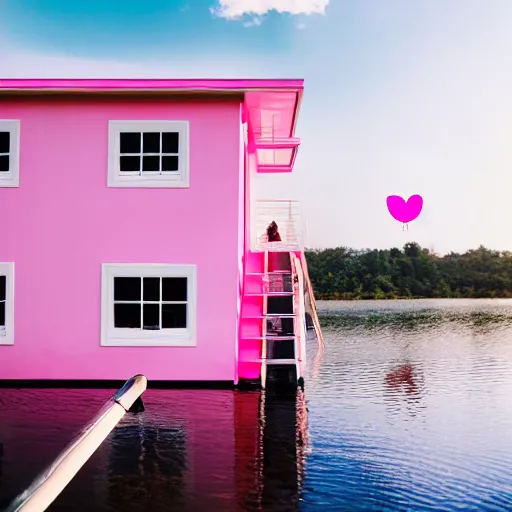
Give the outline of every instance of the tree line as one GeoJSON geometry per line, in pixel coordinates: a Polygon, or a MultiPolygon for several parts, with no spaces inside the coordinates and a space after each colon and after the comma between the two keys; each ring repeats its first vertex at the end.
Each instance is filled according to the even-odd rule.
{"type": "Polygon", "coordinates": [[[317,299],[330,300],[417,298],[512,298],[512,252],[490,250],[482,246],[475,250],[470,250],[462,254],[452,252],[443,256],[438,255],[414,243],[406,243],[402,249],[396,248],[385,250],[354,250],[346,247],[342,247],[320,250],[307,250],[306,255],[311,279],[317,299]]]}

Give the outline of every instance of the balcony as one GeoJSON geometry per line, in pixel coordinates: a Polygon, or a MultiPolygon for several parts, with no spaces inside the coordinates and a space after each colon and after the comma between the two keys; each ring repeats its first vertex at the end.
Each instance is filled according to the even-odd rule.
{"type": "Polygon", "coordinates": [[[282,138],[278,139],[270,138],[267,139],[261,138],[255,141],[255,145],[257,161],[257,172],[262,173],[270,173],[291,172],[293,167],[300,142],[299,138],[282,138]]]}
{"type": "Polygon", "coordinates": [[[251,231],[250,236],[251,242],[250,247],[252,252],[261,252],[266,251],[279,252],[304,251],[304,231],[305,225],[301,206],[298,201],[288,200],[256,200],[251,206],[251,231]],[[267,227],[274,221],[278,225],[278,229],[281,240],[280,242],[269,242],[267,235],[267,227]]]}

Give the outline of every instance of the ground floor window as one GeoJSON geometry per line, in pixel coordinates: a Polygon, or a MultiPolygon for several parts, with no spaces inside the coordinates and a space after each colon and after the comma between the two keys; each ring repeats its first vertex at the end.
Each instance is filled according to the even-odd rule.
{"type": "Polygon", "coordinates": [[[0,263],[0,345],[12,345],[14,342],[14,263],[0,263]]]}
{"type": "Polygon", "coordinates": [[[101,345],[109,346],[196,346],[195,332],[196,317],[196,267],[192,265],[150,264],[104,264],[102,274],[102,334],[101,345]]]}

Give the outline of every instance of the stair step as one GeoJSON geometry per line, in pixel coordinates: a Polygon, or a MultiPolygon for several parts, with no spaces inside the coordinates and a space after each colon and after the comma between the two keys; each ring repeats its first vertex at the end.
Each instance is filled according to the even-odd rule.
{"type": "Polygon", "coordinates": [[[241,338],[244,340],[258,340],[277,341],[294,341],[296,338],[296,336],[285,336],[267,335],[266,337],[260,336],[245,336],[241,338]]]}
{"type": "Polygon", "coordinates": [[[264,272],[247,272],[246,275],[253,276],[263,276],[267,274],[270,275],[291,275],[292,272],[289,270],[276,270],[274,271],[270,271],[266,273],[264,272]]]}
{"type": "Polygon", "coordinates": [[[288,365],[294,365],[301,362],[300,360],[292,359],[265,359],[259,358],[261,359],[257,359],[249,361],[248,362],[262,363],[268,365],[277,365],[281,364],[288,365]]]}
{"type": "Polygon", "coordinates": [[[294,296],[294,292],[257,292],[255,293],[245,293],[244,296],[294,296]]]}
{"type": "Polygon", "coordinates": [[[257,319],[274,318],[298,318],[298,315],[292,314],[266,314],[268,315],[250,316],[242,316],[242,319],[246,319],[253,320],[257,319]]]}

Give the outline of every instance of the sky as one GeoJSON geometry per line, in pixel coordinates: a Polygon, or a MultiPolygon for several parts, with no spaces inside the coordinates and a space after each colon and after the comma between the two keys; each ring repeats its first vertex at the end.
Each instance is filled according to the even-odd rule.
{"type": "Polygon", "coordinates": [[[512,4],[511,0],[387,0],[108,0],[0,0],[0,78],[305,78],[305,90],[296,134],[302,141],[293,174],[277,177],[274,197],[300,199],[307,223],[307,246],[317,248],[348,246],[358,249],[400,247],[412,240],[441,254],[452,251],[461,252],[482,245],[497,250],[512,250],[512,4]],[[388,214],[386,203],[387,195],[408,196],[420,193],[424,200],[423,212],[406,230],[388,214]]]}

